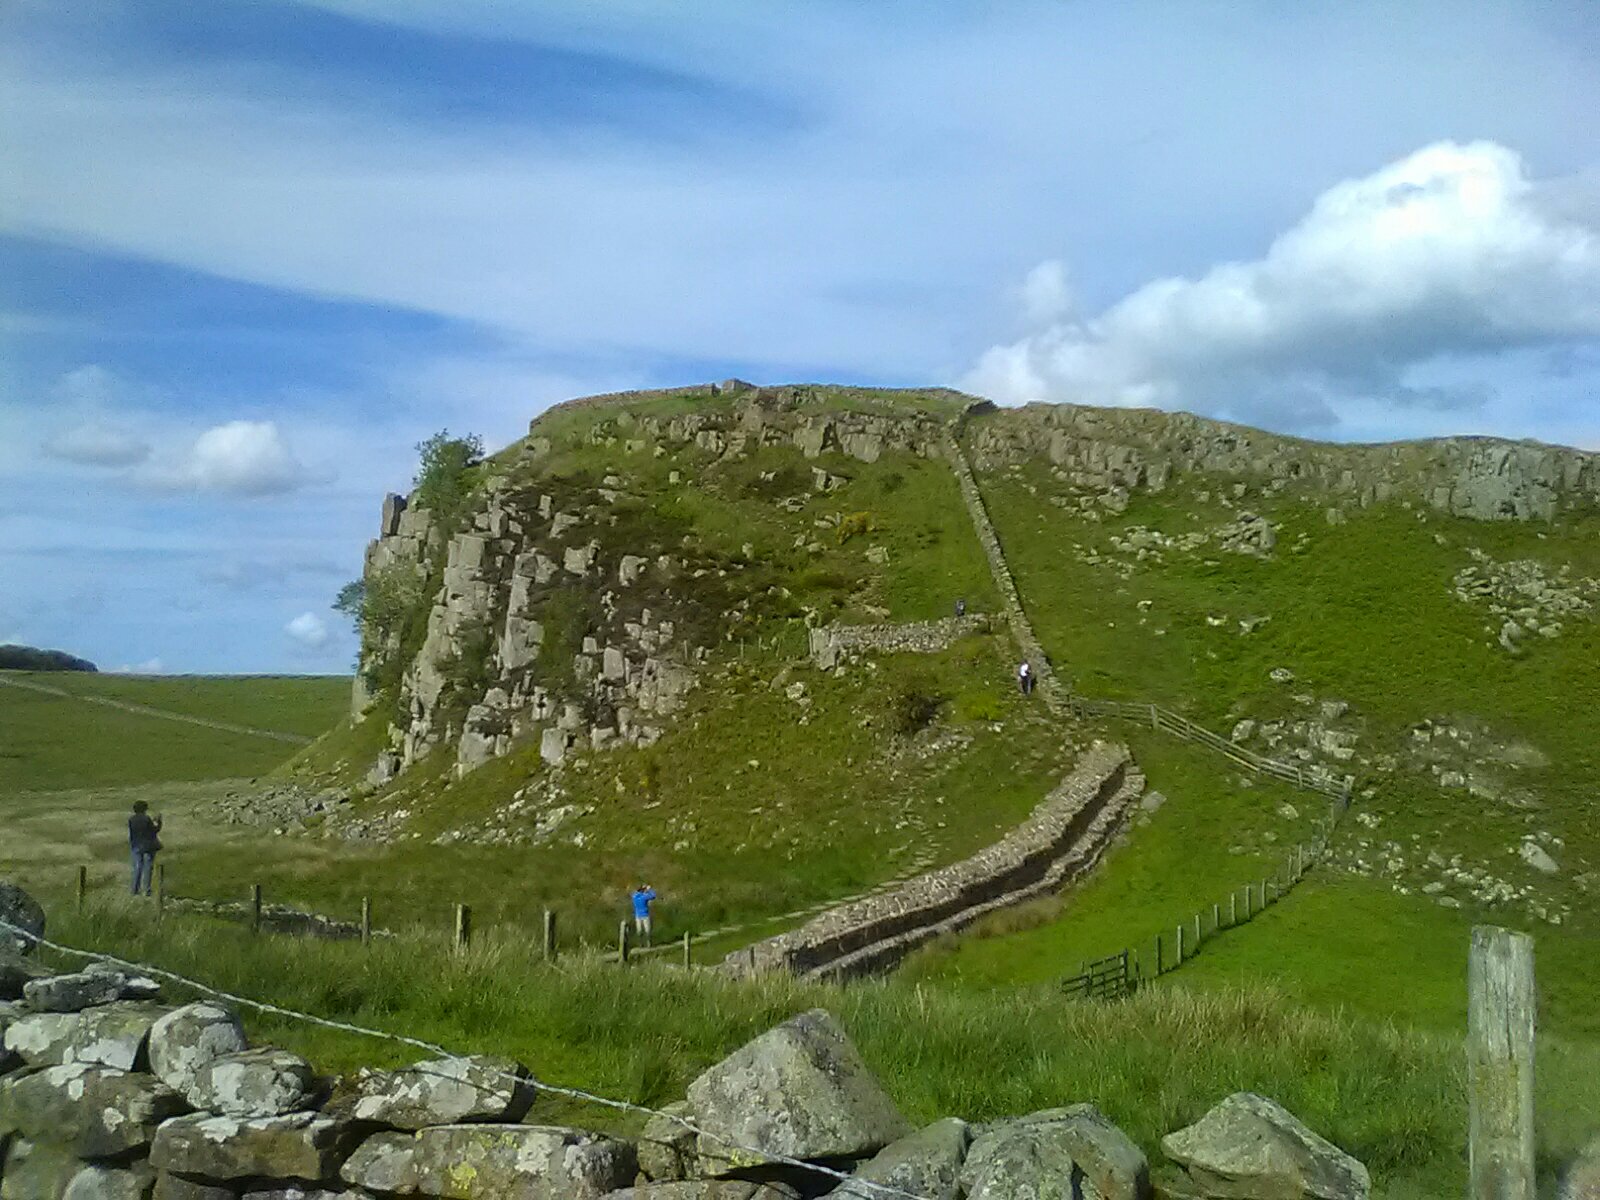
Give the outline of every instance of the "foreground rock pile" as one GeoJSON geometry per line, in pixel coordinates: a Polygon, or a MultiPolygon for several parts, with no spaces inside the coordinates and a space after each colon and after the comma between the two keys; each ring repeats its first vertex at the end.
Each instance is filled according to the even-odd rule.
{"type": "MultiPolygon", "coordinates": [[[[927,1200],[1154,1200],[1159,1197],[1361,1200],[1370,1192],[1366,1169],[1268,1099],[1241,1092],[1162,1142],[1169,1163],[1154,1179],[1141,1149],[1090,1104],[1076,1104],[979,1125],[949,1117],[917,1130],[905,1119],[834,1019],[822,1009],[802,1013],[745,1045],[692,1082],[685,1097],[631,1138],[529,1122],[537,1088],[519,1064],[488,1057],[447,1058],[330,1079],[288,1050],[250,1046],[236,1013],[219,1003],[162,1004],[156,982],[108,963],[53,973],[15,944],[0,946],[0,1200],[368,1200],[391,1197],[479,1200],[792,1200],[822,1196],[867,1200],[909,1195],[927,1200]]],[[[22,893],[0,893],[12,923],[42,929],[42,917],[22,893]]]]}

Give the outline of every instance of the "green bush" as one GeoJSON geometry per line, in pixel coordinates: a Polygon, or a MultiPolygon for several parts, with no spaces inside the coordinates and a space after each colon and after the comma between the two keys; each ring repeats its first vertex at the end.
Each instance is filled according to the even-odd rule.
{"type": "Polygon", "coordinates": [[[870,512],[855,512],[844,517],[836,529],[836,539],[838,544],[842,545],[859,536],[864,536],[876,530],[876,521],[870,512]]]}
{"type": "Polygon", "coordinates": [[[926,677],[918,677],[901,684],[891,693],[890,727],[896,734],[906,737],[912,736],[928,726],[935,720],[948,698],[939,692],[934,682],[926,677]]]}
{"type": "Polygon", "coordinates": [[[442,430],[417,445],[419,467],[415,477],[411,503],[432,512],[438,525],[447,531],[452,530],[463,511],[473,483],[473,469],[481,460],[485,451],[481,438],[475,433],[453,439],[447,430],[442,430]]]}

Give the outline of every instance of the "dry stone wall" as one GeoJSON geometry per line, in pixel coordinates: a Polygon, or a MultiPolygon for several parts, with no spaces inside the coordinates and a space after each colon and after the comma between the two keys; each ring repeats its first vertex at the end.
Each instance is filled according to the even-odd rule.
{"type": "Polygon", "coordinates": [[[869,896],[825,912],[802,927],[729,954],[722,968],[737,977],[782,970],[808,977],[842,978],[889,969],[914,948],[937,936],[961,929],[986,913],[1064,887],[1092,868],[1143,790],[1143,780],[1125,747],[1096,742],[1082,755],[1071,774],[1038,805],[1028,820],[992,845],[965,860],[918,876],[892,891],[869,896]]]}
{"type": "Polygon", "coordinates": [[[933,621],[860,625],[835,625],[812,629],[809,634],[809,652],[813,663],[823,670],[831,670],[841,661],[868,650],[886,653],[937,653],[947,649],[963,637],[988,632],[994,622],[987,614],[967,614],[933,621]]]}

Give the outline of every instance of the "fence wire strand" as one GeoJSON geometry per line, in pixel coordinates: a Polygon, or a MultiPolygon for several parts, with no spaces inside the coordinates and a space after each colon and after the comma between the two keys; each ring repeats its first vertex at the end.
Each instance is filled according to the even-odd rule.
{"type": "MultiPolygon", "coordinates": [[[[463,1061],[469,1057],[427,1040],[315,1015],[232,993],[165,969],[56,942],[1,918],[0,927],[32,944],[72,957],[108,963],[126,970],[173,983],[241,1007],[324,1028],[411,1047],[445,1059],[463,1061]]],[[[618,1111],[665,1119],[685,1130],[735,1151],[755,1156],[758,1162],[779,1164],[850,1184],[853,1192],[901,1200],[928,1200],[932,1198],[891,1185],[876,1183],[827,1166],[739,1142],[705,1129],[680,1115],[566,1085],[550,1083],[531,1073],[525,1077],[496,1067],[484,1067],[484,1072],[520,1086],[531,1086],[541,1091],[618,1111]]]]}

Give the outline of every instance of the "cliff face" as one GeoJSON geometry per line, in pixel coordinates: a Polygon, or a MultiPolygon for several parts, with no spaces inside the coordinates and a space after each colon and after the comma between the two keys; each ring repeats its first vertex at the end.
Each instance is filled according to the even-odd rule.
{"type": "Polygon", "coordinates": [[[371,617],[354,707],[358,716],[381,702],[392,720],[390,743],[371,776],[378,784],[441,749],[464,771],[535,739],[545,762],[558,762],[575,748],[651,744],[683,702],[711,650],[783,604],[789,588],[750,544],[708,535],[693,501],[699,472],[711,465],[750,469],[748,510],[773,533],[776,517],[801,554],[807,545],[805,497],[828,492],[851,462],[871,465],[887,453],[939,458],[947,431],[958,430],[979,475],[1041,458],[1113,510],[1135,489],[1161,490],[1182,475],[1258,481],[1268,495],[1292,489],[1365,506],[1403,498],[1479,519],[1547,520],[1600,501],[1598,456],[1564,448],[1477,438],[1356,447],[1308,442],[1183,414],[1041,405],[1007,411],[943,389],[915,392],[809,387],[756,388],[730,380],[719,386],[588,398],[559,406],[532,422],[529,436],[485,463],[467,511],[449,525],[393,496],[385,499],[379,536],[368,548],[364,570],[371,617]]]}
{"type": "Polygon", "coordinates": [[[971,445],[978,470],[1042,455],[1081,485],[1106,489],[1162,489],[1174,475],[1207,473],[1265,482],[1274,490],[1308,486],[1326,493],[1334,501],[1352,501],[1364,507],[1393,498],[1415,498],[1445,513],[1479,519],[1551,520],[1562,512],[1600,503],[1600,455],[1551,445],[1484,438],[1458,438],[1370,445],[1343,445],[1295,439],[1181,413],[1039,405],[990,412],[971,424],[971,445]]]}
{"type": "MultiPolygon", "coordinates": [[[[649,745],[695,684],[697,665],[742,622],[757,617],[767,594],[751,586],[756,574],[749,549],[731,554],[703,537],[662,499],[694,488],[694,464],[747,458],[765,449],[785,448],[813,461],[826,454],[871,464],[887,451],[936,455],[941,422],[927,414],[830,410],[804,388],[758,389],[733,382],[691,393],[703,403],[687,411],[671,412],[687,391],[595,398],[560,407],[534,422],[528,438],[492,460],[459,528],[444,530],[431,514],[391,495],[384,502],[380,535],[367,549],[365,575],[369,605],[410,607],[411,636],[402,619],[391,622],[364,657],[355,703],[358,717],[376,701],[369,684],[387,674],[395,705],[391,749],[379,759],[372,782],[383,782],[442,747],[449,747],[463,772],[536,737],[545,762],[558,762],[576,746],[649,745]]],[[[799,474],[800,491],[827,490],[831,476],[822,469],[799,474]]]]}

